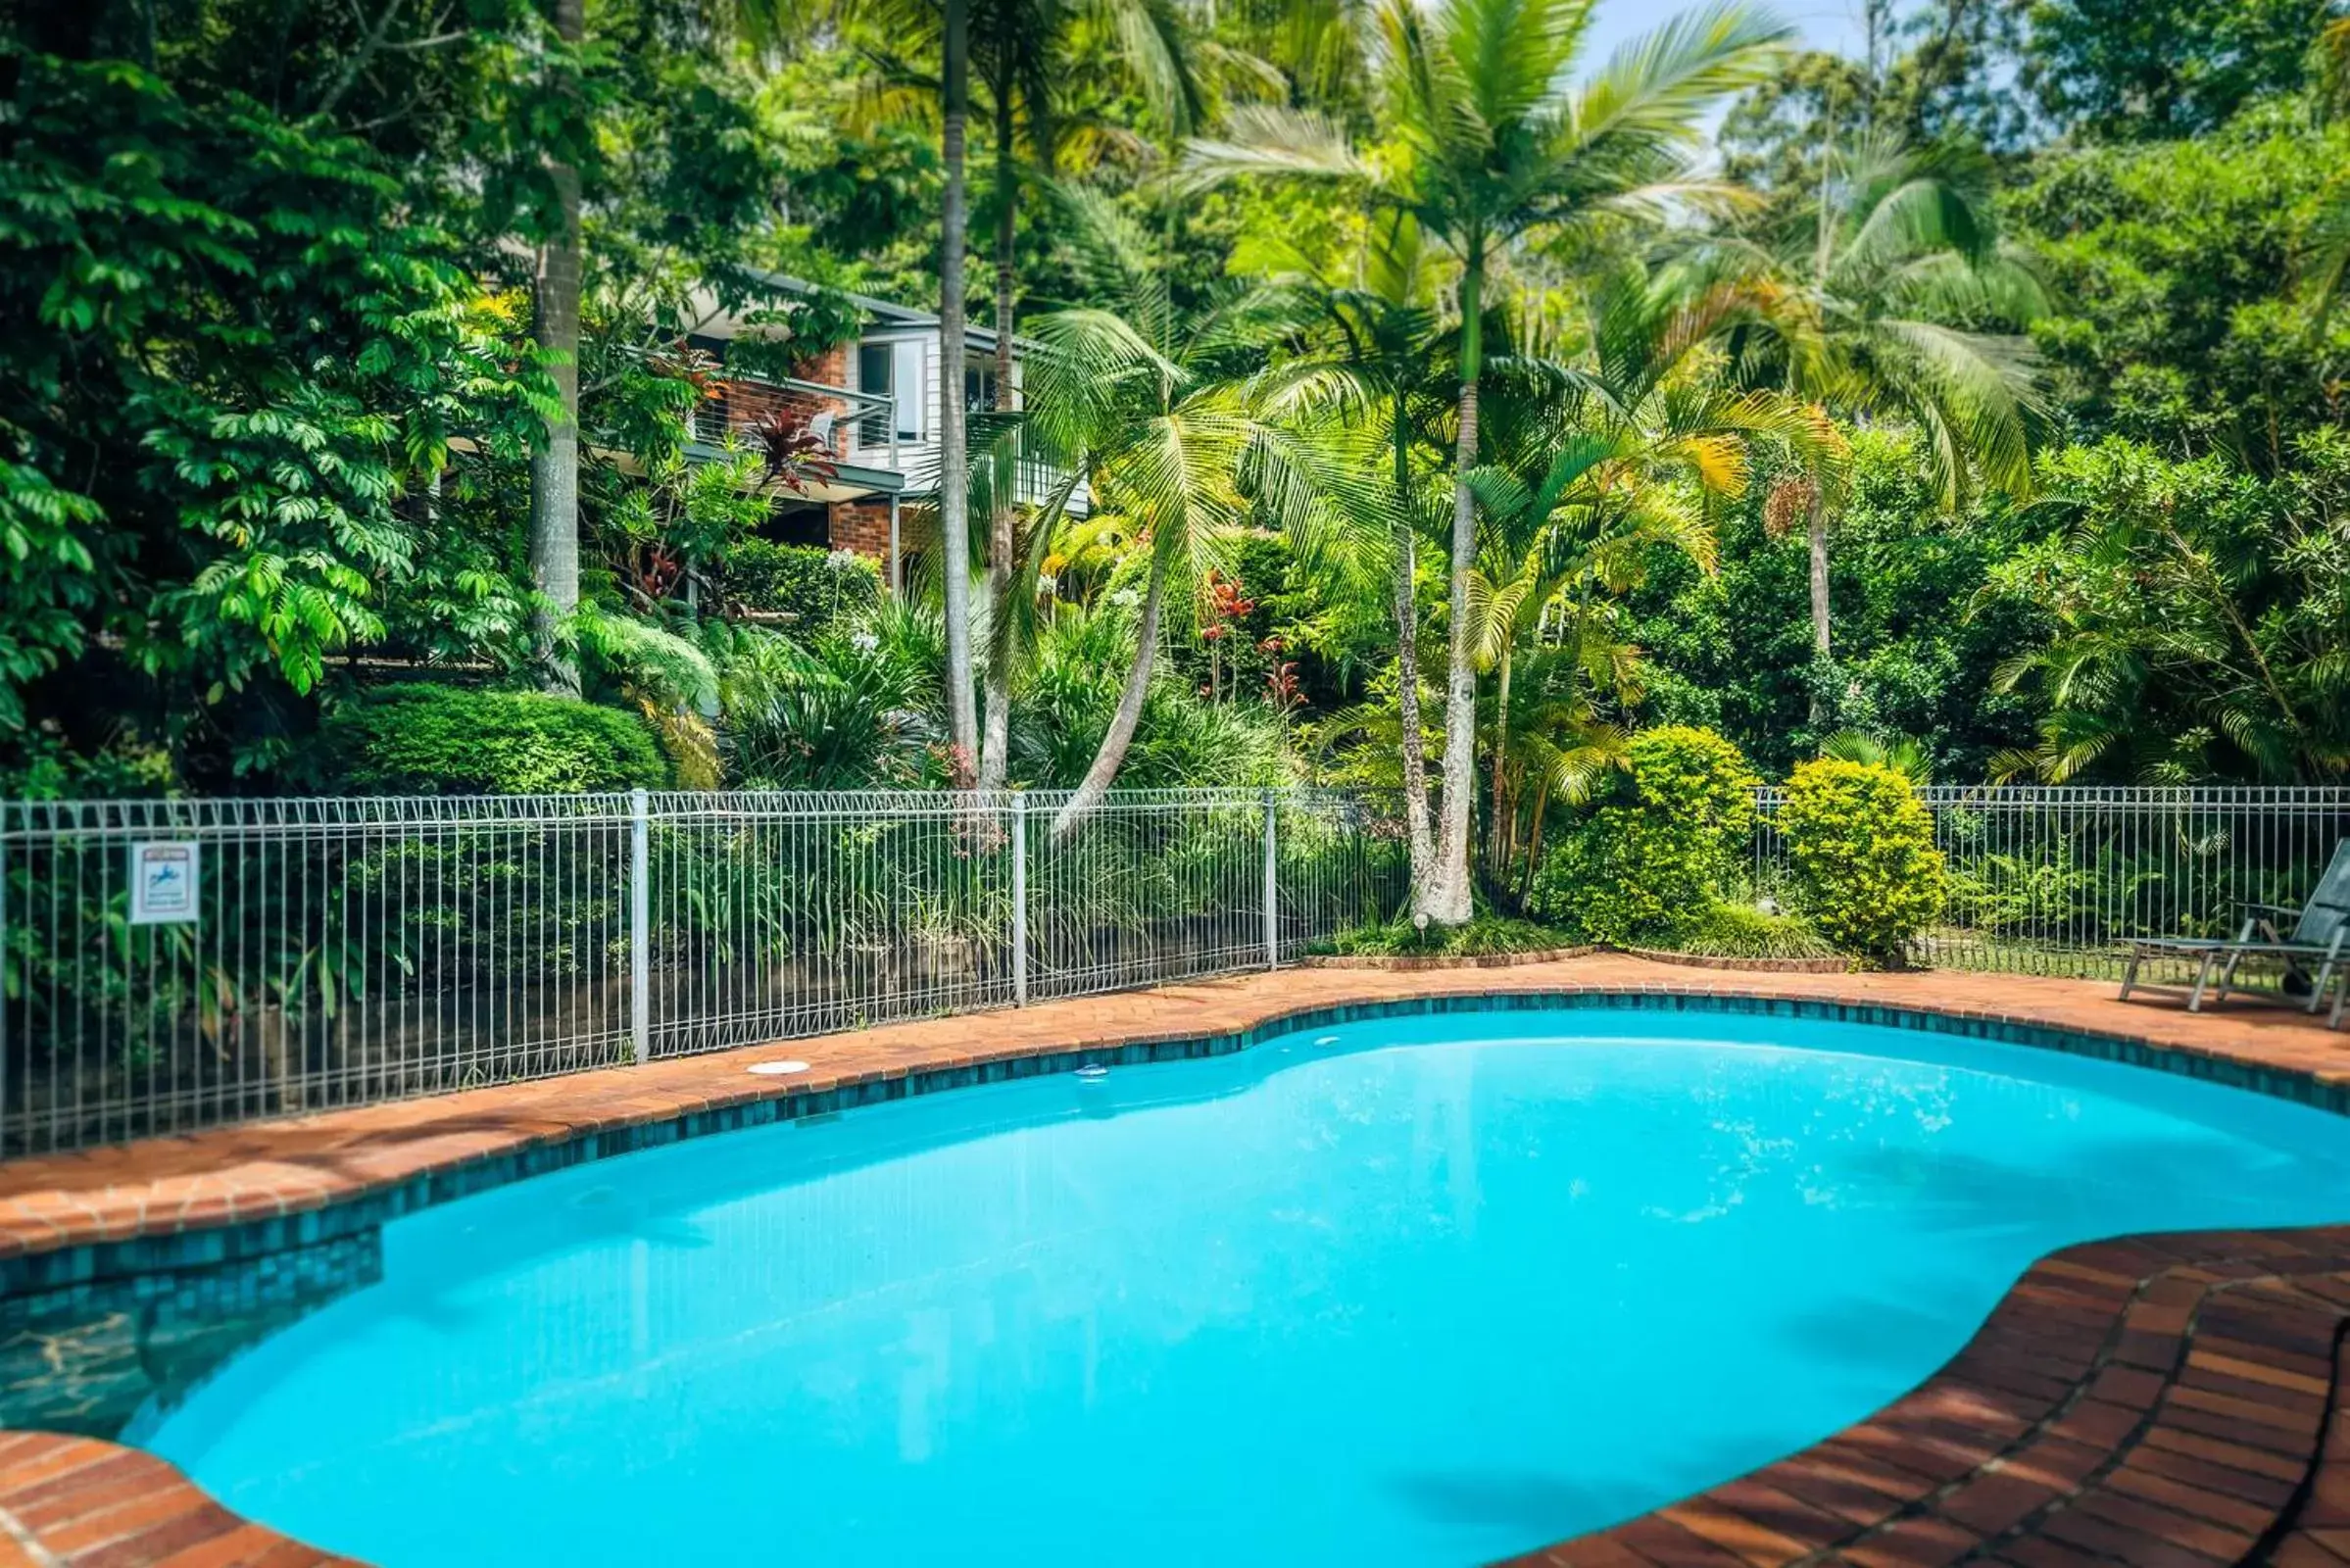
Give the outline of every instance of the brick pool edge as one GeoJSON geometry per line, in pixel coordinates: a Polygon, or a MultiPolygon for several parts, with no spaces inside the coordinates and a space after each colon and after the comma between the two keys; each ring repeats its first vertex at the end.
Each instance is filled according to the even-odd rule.
{"type": "MultiPolygon", "coordinates": [[[[0,1297],[82,1290],[159,1270],[214,1267],[346,1237],[429,1203],[634,1148],[918,1093],[1104,1061],[1143,1061],[1236,1051],[1284,1030],[1355,1016],[1499,1006],[1723,1007],[1898,1024],[2086,1053],[2350,1111],[2350,1053],[2295,1014],[2251,1010],[2193,1018],[2158,1004],[2119,1004],[2095,984],[1988,975],[1825,975],[1700,971],[1596,956],[1501,971],[1285,971],[795,1042],[809,1073],[781,1081],[743,1071],[776,1048],[719,1054],[0,1165],[0,1297]]],[[[2338,1563],[2349,1559],[2350,1429],[2334,1441],[2337,1361],[2350,1307],[2350,1227],[2283,1232],[2171,1235],[2068,1248],[2028,1270],[1961,1354],[1905,1397],[1813,1448],[1616,1528],[1528,1554],[1521,1563],[1623,1568],[1983,1562],[2051,1568],[2097,1560],[2206,1568],[2214,1562],[2338,1563]]],[[[341,1563],[232,1516],[158,1458],[88,1438],[0,1434],[0,1562],[141,1566],[341,1563]]]]}

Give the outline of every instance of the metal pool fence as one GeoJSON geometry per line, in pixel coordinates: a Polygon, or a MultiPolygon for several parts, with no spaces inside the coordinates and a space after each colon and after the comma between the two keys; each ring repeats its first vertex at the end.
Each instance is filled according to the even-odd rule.
{"type": "MultiPolygon", "coordinates": [[[[2130,938],[2231,932],[2249,903],[2299,906],[2350,826],[2350,788],[1935,787],[1923,790],[1947,865],[1948,890],[1941,917],[1913,947],[1917,959],[1935,966],[2118,978],[2130,938]]],[[[1760,817],[1752,859],[1757,896],[1780,900],[1790,874],[1787,843],[1774,824],[1785,790],[1767,786],[1757,793],[1760,817]]]]}
{"type": "Polygon", "coordinates": [[[1114,792],[1070,834],[1052,832],[1064,795],[695,793],[461,799],[318,799],[11,803],[0,807],[0,1154],[54,1150],[960,1010],[1149,984],[1280,962],[1335,931],[1395,913],[1407,875],[1392,812],[1377,798],[1326,792],[1114,792]]]}

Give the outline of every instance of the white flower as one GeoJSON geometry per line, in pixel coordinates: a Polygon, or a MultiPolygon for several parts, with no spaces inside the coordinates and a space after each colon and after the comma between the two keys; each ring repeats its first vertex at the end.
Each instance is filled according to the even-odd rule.
{"type": "Polygon", "coordinates": [[[879,639],[876,634],[866,631],[861,631],[852,635],[850,642],[858,652],[870,655],[878,649],[879,639]]]}
{"type": "Polygon", "coordinates": [[[1109,596],[1109,603],[1120,609],[1134,609],[1141,605],[1143,597],[1139,590],[1130,587],[1117,590],[1109,596]]]}
{"type": "Polygon", "coordinates": [[[1057,578],[1051,574],[1047,573],[1038,575],[1037,583],[1040,594],[1051,595],[1057,591],[1057,578]]]}
{"type": "Polygon", "coordinates": [[[846,571],[854,567],[859,559],[857,553],[848,548],[837,548],[827,553],[826,564],[828,568],[836,572],[846,571]]]}

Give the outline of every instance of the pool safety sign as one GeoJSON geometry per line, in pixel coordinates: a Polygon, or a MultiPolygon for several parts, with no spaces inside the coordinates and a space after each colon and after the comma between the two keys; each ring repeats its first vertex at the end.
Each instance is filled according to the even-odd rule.
{"type": "Polygon", "coordinates": [[[199,845],[192,842],[143,842],[130,845],[130,923],[137,924],[195,922],[197,918],[200,870],[199,845]]]}

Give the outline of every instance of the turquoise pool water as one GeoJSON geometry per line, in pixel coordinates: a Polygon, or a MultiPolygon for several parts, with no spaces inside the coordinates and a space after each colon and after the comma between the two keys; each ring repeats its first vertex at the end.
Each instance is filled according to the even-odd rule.
{"type": "Polygon", "coordinates": [[[394,1568],[509,1563],[1450,1565],[1487,1560],[1640,1512],[1812,1442],[1901,1393],[1957,1348],[2022,1267],[2056,1246],[2133,1230],[2338,1220],[2350,1215],[2350,1124],[2321,1112],[2145,1070],[1921,1033],[1736,1014],[1554,1011],[1415,1017],[1306,1031],[1233,1056],[966,1090],[636,1153],[445,1205],[387,1229],[384,1279],[238,1358],[144,1437],[235,1509],[306,1539],[394,1568]]]}

